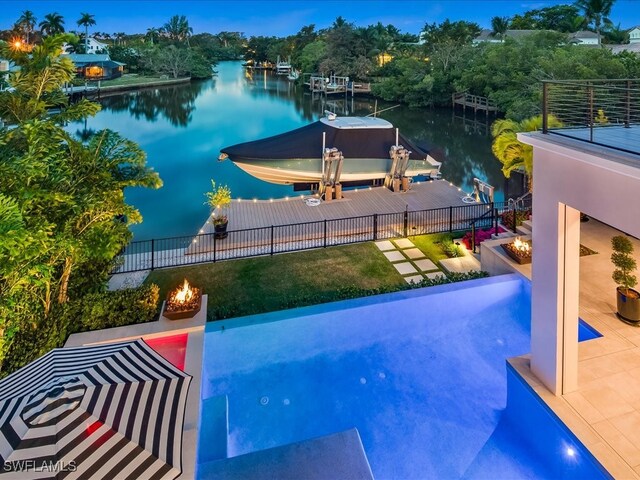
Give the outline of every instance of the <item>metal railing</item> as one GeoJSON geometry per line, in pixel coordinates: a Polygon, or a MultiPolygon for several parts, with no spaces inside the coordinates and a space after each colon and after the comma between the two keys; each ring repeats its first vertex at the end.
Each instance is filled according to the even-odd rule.
{"type": "Polygon", "coordinates": [[[124,273],[161,268],[182,266],[242,258],[252,257],[386,239],[426,234],[452,232],[469,230],[473,221],[474,229],[490,227],[497,223],[497,215],[509,209],[507,201],[487,204],[474,204],[426,210],[377,214],[362,216],[228,231],[226,238],[219,238],[213,233],[132,242],[124,248],[112,273],[124,273]]]}
{"type": "Polygon", "coordinates": [[[638,155],[640,151],[640,79],[624,79],[616,80],[608,79],[606,80],[587,80],[543,81],[542,128],[543,133],[563,136],[638,155]]]}

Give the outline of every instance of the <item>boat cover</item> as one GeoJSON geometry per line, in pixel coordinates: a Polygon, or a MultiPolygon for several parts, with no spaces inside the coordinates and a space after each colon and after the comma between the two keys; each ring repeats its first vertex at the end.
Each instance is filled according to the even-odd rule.
{"type": "MultiPolygon", "coordinates": [[[[335,128],[320,121],[282,134],[263,139],[239,144],[223,148],[221,152],[227,155],[232,161],[244,159],[248,160],[301,159],[322,157],[322,134],[326,131],[326,148],[336,148],[342,152],[345,158],[365,158],[372,159],[379,158],[388,159],[391,146],[395,145],[396,128],[355,128],[351,129],[335,128]]],[[[437,161],[442,161],[442,151],[418,146],[399,134],[399,143],[412,152],[410,158],[414,160],[423,160],[428,154],[437,161]]]]}

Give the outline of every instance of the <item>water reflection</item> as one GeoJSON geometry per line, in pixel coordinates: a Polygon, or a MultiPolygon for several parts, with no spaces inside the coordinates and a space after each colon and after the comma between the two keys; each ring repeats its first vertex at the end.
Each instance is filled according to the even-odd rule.
{"type": "MultiPolygon", "coordinates": [[[[217,68],[219,73],[216,79],[126,93],[101,98],[103,110],[85,124],[79,123],[68,127],[82,138],[89,138],[92,132],[107,128],[117,131],[140,144],[147,154],[149,164],[158,171],[164,182],[161,190],[127,189],[126,199],[140,209],[145,223],[133,227],[135,239],[143,239],[194,234],[208,215],[203,195],[210,187],[210,179],[229,185],[235,198],[278,198],[295,194],[291,186],[273,185],[250,176],[228,161],[218,163],[217,158],[222,147],[286,132],[317,120],[326,109],[342,115],[366,115],[395,105],[367,97],[346,98],[342,95],[331,95],[327,98],[307,92],[305,86],[292,84],[284,77],[260,71],[248,76],[239,62],[223,62],[217,68]]],[[[474,176],[498,187],[497,199],[501,198],[505,187],[499,163],[491,155],[489,124],[482,115],[461,117],[447,110],[411,109],[402,106],[379,114],[396,126],[415,143],[438,146],[446,152],[446,160],[442,167],[443,176],[470,192],[474,176]]]]}
{"type": "Polygon", "coordinates": [[[143,119],[149,122],[156,122],[160,116],[166,119],[175,127],[186,127],[191,122],[193,113],[196,107],[195,100],[204,89],[215,89],[215,80],[210,81],[196,81],[182,85],[174,86],[167,86],[131,92],[126,92],[101,98],[100,102],[104,110],[115,112],[128,111],[132,117],[138,120],[143,119]]]}

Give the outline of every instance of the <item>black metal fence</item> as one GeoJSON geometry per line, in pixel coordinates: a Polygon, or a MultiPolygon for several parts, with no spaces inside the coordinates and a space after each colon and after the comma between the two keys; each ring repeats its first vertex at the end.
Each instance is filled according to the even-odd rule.
{"type": "Polygon", "coordinates": [[[543,81],[543,133],[559,135],[635,154],[640,154],[640,79],[605,79],[601,80],[543,81]]]}
{"type": "Polygon", "coordinates": [[[228,231],[226,239],[217,238],[214,233],[131,242],[120,255],[118,265],[111,273],[122,273],[171,267],[274,254],[416,235],[451,232],[496,226],[500,215],[504,210],[516,208],[529,208],[530,200],[526,205],[503,202],[487,204],[477,204],[425,210],[371,215],[247,229],[228,231]]]}

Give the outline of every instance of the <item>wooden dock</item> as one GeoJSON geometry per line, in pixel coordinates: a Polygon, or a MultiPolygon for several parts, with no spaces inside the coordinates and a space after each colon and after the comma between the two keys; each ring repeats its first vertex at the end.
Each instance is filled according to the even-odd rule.
{"type": "Polygon", "coordinates": [[[454,108],[458,105],[462,106],[465,111],[467,107],[471,109],[475,112],[479,111],[484,111],[487,116],[490,111],[494,113],[498,111],[497,105],[491,100],[489,98],[470,94],[465,92],[460,92],[452,94],[452,104],[454,108]]]}
{"type": "MultiPolygon", "coordinates": [[[[281,225],[356,217],[376,214],[402,213],[407,210],[415,211],[466,205],[461,199],[466,194],[445,180],[434,180],[425,182],[413,183],[409,192],[393,192],[384,187],[366,187],[355,190],[343,191],[343,199],[324,202],[317,206],[308,206],[300,196],[292,196],[287,199],[267,200],[234,200],[226,212],[229,219],[228,230],[237,230],[266,227],[281,225]]],[[[213,227],[209,221],[203,225],[200,233],[213,233],[213,227]]]]}
{"type": "Polygon", "coordinates": [[[468,229],[471,221],[485,215],[490,208],[487,204],[462,202],[465,192],[443,180],[414,183],[408,192],[393,192],[383,187],[367,188],[342,192],[345,198],[310,206],[299,196],[275,200],[234,200],[226,213],[229,217],[228,237],[216,240],[211,219],[207,220],[198,234],[191,237],[170,238],[130,244],[121,257],[122,263],[113,273],[120,273],[266,255],[407,236],[468,229]]]}

